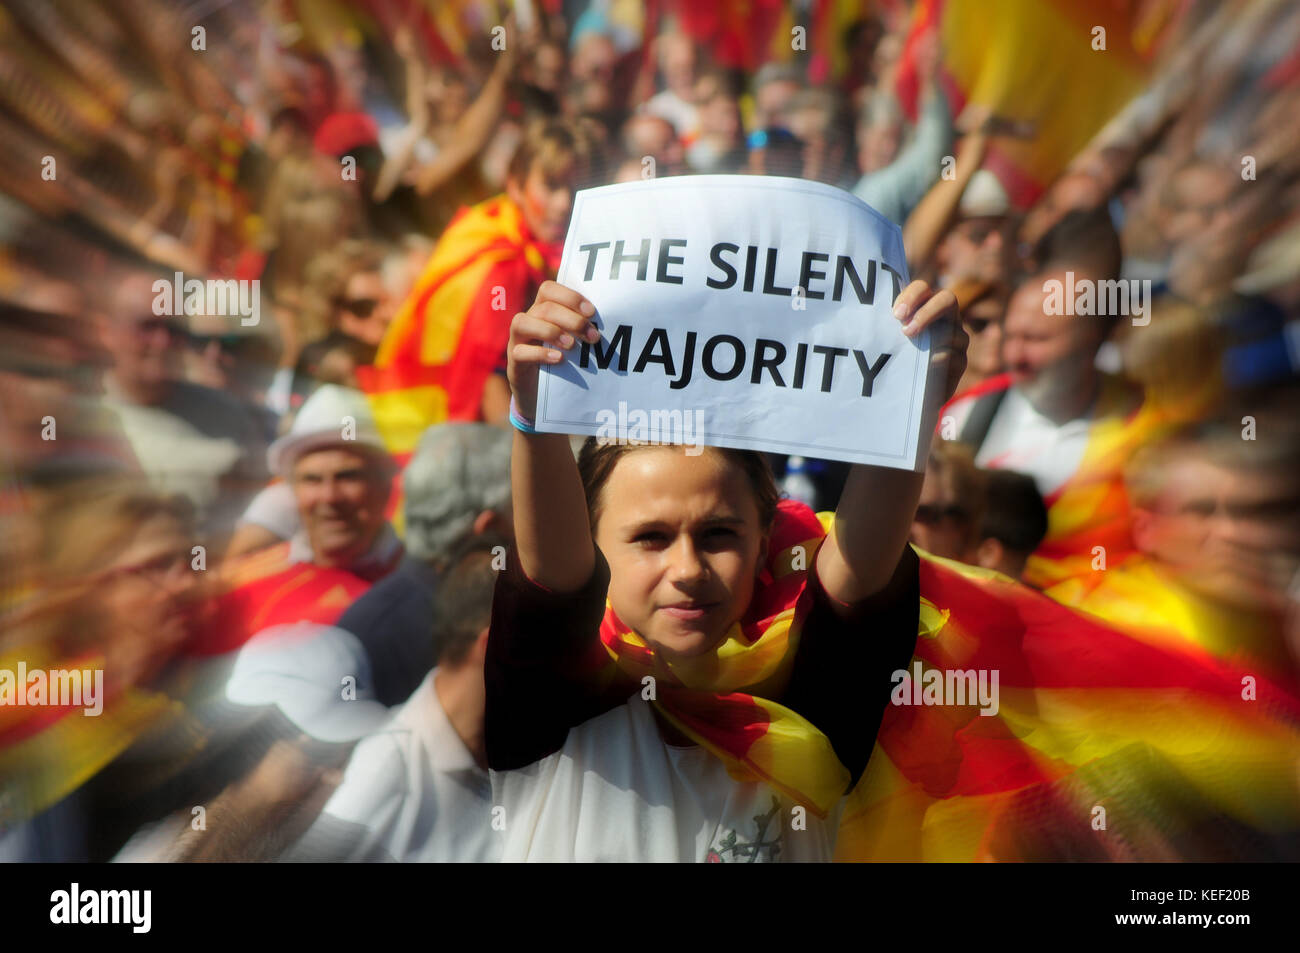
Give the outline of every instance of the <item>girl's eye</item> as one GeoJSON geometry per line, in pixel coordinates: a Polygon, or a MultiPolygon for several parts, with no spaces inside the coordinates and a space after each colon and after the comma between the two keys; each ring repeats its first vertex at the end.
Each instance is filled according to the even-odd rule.
{"type": "Polygon", "coordinates": [[[703,536],[703,544],[706,546],[729,546],[738,538],[738,534],[735,530],[724,527],[717,527],[706,531],[703,536]]]}

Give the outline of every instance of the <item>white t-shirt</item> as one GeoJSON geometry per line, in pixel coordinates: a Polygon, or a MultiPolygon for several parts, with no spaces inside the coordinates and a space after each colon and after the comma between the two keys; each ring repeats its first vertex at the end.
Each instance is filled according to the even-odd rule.
{"type": "Polygon", "coordinates": [[[109,377],[105,382],[104,405],[118,416],[122,431],[148,479],[161,492],[183,494],[197,506],[206,530],[227,532],[234,524],[248,497],[244,490],[265,481],[265,442],[249,412],[237,401],[222,392],[183,381],[175,382],[160,406],[144,406],[125,399],[109,377]],[[236,480],[237,492],[222,488],[225,480],[236,480]]]}
{"type": "Polygon", "coordinates": [[[499,858],[503,834],[493,828],[491,786],[487,771],[479,766],[452,726],[434,689],[436,667],[389,722],[359,742],[353,752],[342,780],[313,825],[281,859],[288,861],[351,861],[492,862],[499,858]]]}
{"type": "MultiPolygon", "coordinates": [[[[1008,389],[992,420],[984,440],[976,455],[975,462],[981,468],[1010,470],[1028,474],[1034,479],[1040,493],[1047,498],[1060,489],[1078,469],[1089,441],[1094,420],[1092,414],[1059,425],[1037,411],[1015,387],[1008,389]]],[[[959,433],[977,401],[971,398],[949,408],[959,433]]]]}
{"type": "Polygon", "coordinates": [[[721,760],[700,746],[678,747],[664,743],[649,703],[636,693],[624,704],[569,731],[563,749],[521,769],[492,773],[492,804],[504,810],[502,860],[554,862],[716,862],[831,861],[844,800],[824,820],[800,809],[765,783],[735,781],[721,760]]]}

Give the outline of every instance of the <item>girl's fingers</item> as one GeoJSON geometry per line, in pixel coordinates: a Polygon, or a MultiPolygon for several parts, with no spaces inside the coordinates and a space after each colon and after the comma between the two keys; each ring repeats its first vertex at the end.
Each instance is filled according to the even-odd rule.
{"type": "Polygon", "coordinates": [[[541,345],[518,343],[513,346],[511,353],[512,360],[517,364],[555,364],[564,359],[562,351],[541,345]]]}
{"type": "Polygon", "coordinates": [[[939,321],[951,319],[953,324],[957,324],[958,310],[957,300],[952,291],[945,289],[934,292],[919,306],[904,328],[904,333],[911,337],[919,333],[927,327],[939,321]]]}
{"type": "Polygon", "coordinates": [[[900,292],[895,302],[893,311],[895,316],[901,321],[906,324],[922,301],[929,295],[930,291],[929,285],[925,281],[915,280],[900,292]]]}
{"type": "Polygon", "coordinates": [[[955,320],[958,315],[957,300],[954,294],[948,289],[936,291],[925,282],[917,280],[911,283],[899,295],[895,303],[894,314],[903,324],[904,333],[909,337],[913,336],[935,321],[951,317],[955,320]]]}
{"type": "Polygon", "coordinates": [[[543,319],[571,334],[576,338],[590,341],[599,340],[599,332],[590,322],[587,317],[572,308],[553,300],[544,302],[539,300],[528,312],[531,316],[543,319]]]}
{"type": "Polygon", "coordinates": [[[547,301],[556,303],[588,318],[594,315],[596,310],[593,304],[575,290],[557,282],[548,280],[540,286],[536,301],[535,306],[547,301]]]}
{"type": "Polygon", "coordinates": [[[563,349],[571,348],[575,342],[574,337],[557,325],[528,313],[517,314],[512,324],[512,339],[517,342],[539,342],[563,349]]]}

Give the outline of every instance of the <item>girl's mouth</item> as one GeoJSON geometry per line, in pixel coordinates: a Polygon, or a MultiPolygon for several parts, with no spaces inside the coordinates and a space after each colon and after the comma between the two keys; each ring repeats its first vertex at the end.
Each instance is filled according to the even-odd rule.
{"type": "Polygon", "coordinates": [[[661,611],[673,618],[685,621],[690,621],[702,619],[717,606],[718,602],[702,603],[691,602],[693,603],[682,603],[661,607],[661,611]]]}

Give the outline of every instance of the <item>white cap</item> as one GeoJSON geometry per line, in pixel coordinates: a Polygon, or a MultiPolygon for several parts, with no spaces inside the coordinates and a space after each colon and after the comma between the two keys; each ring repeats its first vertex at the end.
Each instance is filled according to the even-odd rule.
{"type": "Polygon", "coordinates": [[[317,388],[299,410],[288,433],[273,442],[267,450],[268,467],[272,473],[287,477],[298,459],[305,453],[330,447],[362,450],[387,455],[387,449],[380,436],[367,400],[359,391],[327,383],[317,388]]]}
{"type": "Polygon", "coordinates": [[[351,742],[379,728],[392,713],[374,697],[368,653],[354,635],[339,628],[308,623],[273,626],[255,635],[238,653],[225,690],[227,701],[254,709],[274,705],[304,734],[325,742],[351,742]]]}
{"type": "Polygon", "coordinates": [[[987,169],[979,169],[973,174],[962,195],[959,205],[959,215],[963,218],[988,217],[998,217],[1007,215],[1011,208],[1008,194],[997,176],[987,169]]]}

